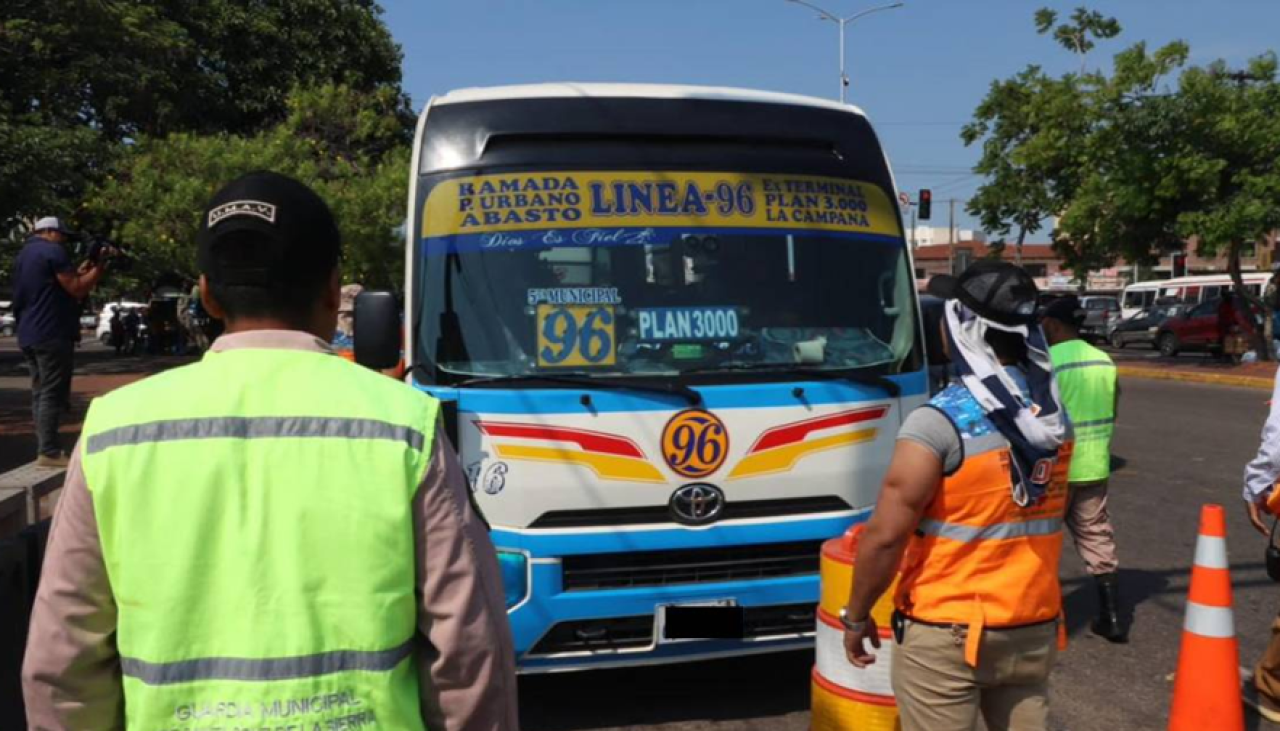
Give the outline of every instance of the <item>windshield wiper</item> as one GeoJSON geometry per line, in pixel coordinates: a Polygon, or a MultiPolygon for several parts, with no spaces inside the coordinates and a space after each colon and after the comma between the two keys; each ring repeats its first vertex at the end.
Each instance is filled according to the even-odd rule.
{"type": "Polygon", "coordinates": [[[777,363],[731,363],[720,365],[681,370],[680,375],[702,374],[721,372],[735,372],[774,373],[791,376],[801,376],[818,380],[844,380],[855,384],[869,386],[881,389],[891,397],[898,397],[901,391],[899,384],[885,376],[863,372],[855,368],[817,368],[795,364],[777,363]]]}
{"type": "Polygon", "coordinates": [[[629,390],[683,397],[691,405],[698,405],[702,403],[702,394],[682,383],[638,383],[591,375],[586,373],[569,373],[547,374],[530,373],[492,376],[483,376],[468,378],[456,384],[457,387],[482,386],[499,384],[534,383],[557,384],[590,388],[617,390],[629,390]]]}

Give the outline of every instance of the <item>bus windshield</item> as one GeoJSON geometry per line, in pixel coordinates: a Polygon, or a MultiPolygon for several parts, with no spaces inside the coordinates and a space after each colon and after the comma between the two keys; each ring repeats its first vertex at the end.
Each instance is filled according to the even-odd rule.
{"type": "Polygon", "coordinates": [[[432,364],[446,379],[561,373],[619,376],[657,376],[791,366],[899,373],[913,350],[915,330],[913,281],[900,228],[885,191],[869,184],[808,176],[664,172],[595,172],[466,175],[430,181],[416,270],[418,362],[432,364]]]}

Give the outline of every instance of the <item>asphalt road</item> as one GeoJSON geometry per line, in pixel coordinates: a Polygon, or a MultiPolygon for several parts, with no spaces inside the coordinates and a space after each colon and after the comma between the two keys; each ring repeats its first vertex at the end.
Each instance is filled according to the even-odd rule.
{"type": "MultiPolygon", "coordinates": [[[[1270,624],[1280,606],[1280,588],[1269,583],[1262,565],[1263,539],[1250,530],[1238,495],[1242,466],[1253,455],[1269,395],[1264,391],[1125,378],[1114,450],[1117,466],[1112,482],[1111,507],[1119,543],[1125,599],[1136,606],[1132,644],[1115,647],[1090,636],[1086,628],[1094,609],[1094,590],[1073,550],[1066,548],[1063,564],[1064,593],[1072,643],[1052,677],[1052,727],[1057,731],[1164,729],[1200,506],[1210,501],[1226,504],[1242,665],[1251,666],[1266,646],[1270,624]]],[[[810,652],[701,663],[520,678],[522,726],[528,731],[575,731],[579,729],[617,729],[797,731],[808,728],[810,652]]],[[[113,358],[90,345],[80,361],[78,380],[90,393],[116,386],[136,371],[157,370],[170,362],[113,358]]],[[[17,417],[26,406],[26,385],[11,339],[0,343],[0,395],[17,417]]],[[[26,435],[8,435],[0,418],[0,462],[27,452],[26,435]]],[[[1250,717],[1250,729],[1261,722],[1250,717]]]]}
{"type": "Polygon", "coordinates": [[[1121,413],[1112,450],[1120,467],[1113,475],[1110,505],[1117,533],[1122,569],[1123,590],[1136,606],[1131,645],[1110,646],[1081,631],[1093,609],[1093,591],[1074,552],[1065,550],[1063,575],[1067,616],[1075,642],[1065,655],[1054,680],[1053,713],[1058,729],[1164,729],[1171,687],[1168,677],[1174,670],[1200,508],[1205,503],[1219,502],[1227,507],[1228,543],[1235,592],[1235,618],[1243,665],[1252,666],[1267,644],[1270,625],[1280,605],[1280,593],[1266,576],[1262,561],[1265,542],[1248,524],[1240,496],[1242,467],[1255,453],[1269,395],[1262,391],[1126,378],[1122,385],[1121,413]]]}
{"type": "MultiPolygon", "coordinates": [[[[1125,599],[1136,606],[1131,644],[1116,647],[1091,636],[1086,627],[1095,607],[1094,589],[1072,548],[1065,549],[1063,564],[1064,592],[1071,642],[1052,678],[1052,727],[1059,731],[1164,729],[1166,722],[1200,506],[1213,501],[1226,505],[1242,666],[1252,666],[1267,644],[1270,625],[1280,605],[1280,588],[1269,583],[1261,562],[1266,542],[1249,528],[1239,495],[1241,468],[1252,455],[1267,408],[1265,391],[1128,379],[1123,382],[1120,420],[1113,448],[1117,464],[1111,488],[1111,508],[1118,537],[1125,599]]],[[[797,731],[808,728],[808,675],[812,660],[808,652],[721,662],[521,678],[522,726],[528,731],[567,731],[581,729],[619,729],[797,731]]],[[[1252,716],[1248,728],[1270,727],[1252,716]]]]}

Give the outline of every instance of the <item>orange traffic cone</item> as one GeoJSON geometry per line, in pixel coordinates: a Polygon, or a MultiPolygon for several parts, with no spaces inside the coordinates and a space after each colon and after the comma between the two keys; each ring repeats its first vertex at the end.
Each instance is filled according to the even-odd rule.
{"type": "Polygon", "coordinates": [[[1237,642],[1234,631],[1231,584],[1227,557],[1224,508],[1219,505],[1204,505],[1202,510],[1175,682],[1169,725],[1170,731],[1190,731],[1243,729],[1244,724],[1237,642]]]}

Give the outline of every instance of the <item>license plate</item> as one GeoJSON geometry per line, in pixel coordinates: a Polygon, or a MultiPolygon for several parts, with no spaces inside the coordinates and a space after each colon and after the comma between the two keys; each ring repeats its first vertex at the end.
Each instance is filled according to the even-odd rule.
{"type": "Polygon", "coordinates": [[[742,639],[744,634],[743,609],[733,598],[673,605],[659,605],[656,610],[657,643],[662,644],[695,640],[720,639],[742,639]]]}

